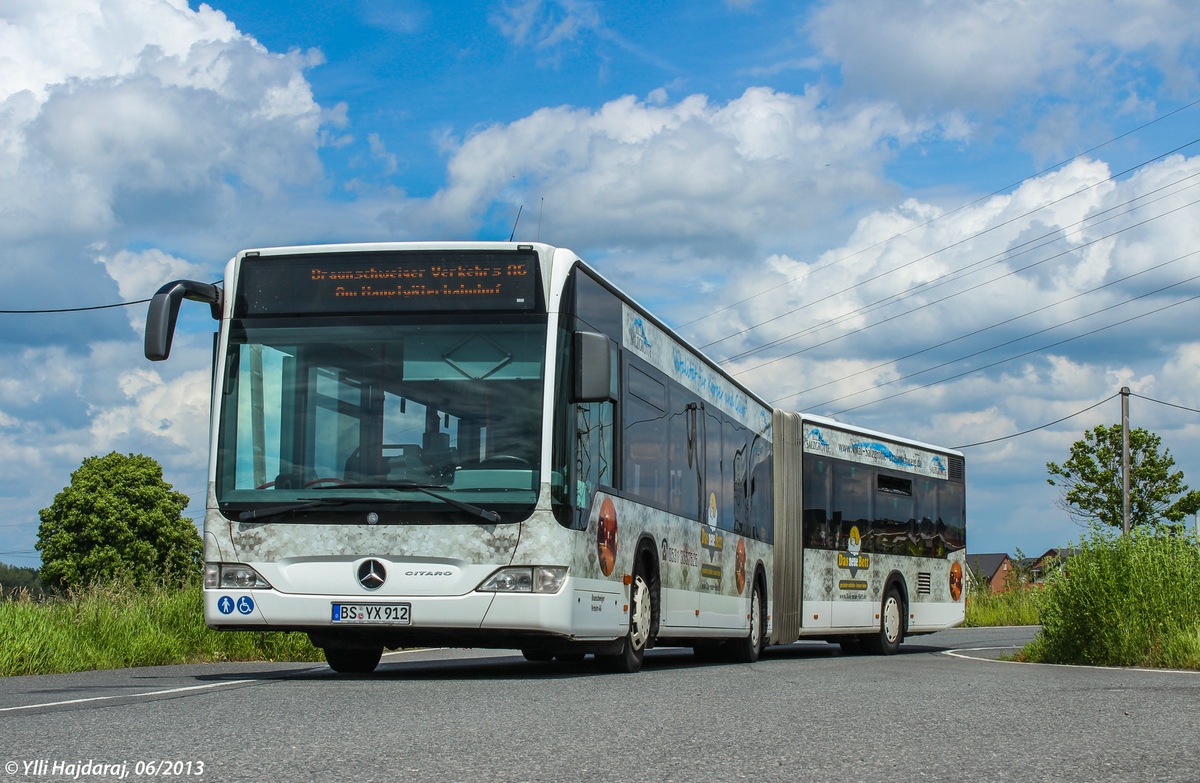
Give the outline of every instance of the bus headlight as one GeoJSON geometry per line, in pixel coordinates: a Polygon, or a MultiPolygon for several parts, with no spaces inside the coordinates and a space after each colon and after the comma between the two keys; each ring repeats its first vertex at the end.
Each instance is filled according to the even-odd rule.
{"type": "Polygon", "coordinates": [[[211,589],[270,589],[271,585],[254,569],[246,565],[240,564],[227,564],[207,563],[205,567],[204,587],[211,589]]]}
{"type": "Polygon", "coordinates": [[[485,580],[476,590],[483,592],[515,592],[556,593],[560,591],[565,581],[568,569],[564,567],[554,566],[530,566],[528,567],[511,567],[500,569],[485,580]]]}

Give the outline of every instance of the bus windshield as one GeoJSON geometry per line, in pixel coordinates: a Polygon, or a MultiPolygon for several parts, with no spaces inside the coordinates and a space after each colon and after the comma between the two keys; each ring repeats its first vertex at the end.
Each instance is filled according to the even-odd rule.
{"type": "Polygon", "coordinates": [[[231,324],[221,405],[215,488],[221,510],[232,519],[254,508],[295,506],[296,513],[281,517],[289,521],[318,521],[354,511],[356,499],[378,505],[386,521],[480,521],[461,510],[463,503],[497,511],[510,518],[531,512],[537,498],[546,316],[500,315],[485,318],[423,319],[421,323],[379,319],[234,320],[231,324]]]}

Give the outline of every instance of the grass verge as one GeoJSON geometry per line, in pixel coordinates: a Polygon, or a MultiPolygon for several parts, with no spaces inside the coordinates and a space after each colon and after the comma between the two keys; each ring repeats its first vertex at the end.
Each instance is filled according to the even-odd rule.
{"type": "Polygon", "coordinates": [[[964,627],[980,627],[1038,625],[1043,599],[1043,592],[1040,586],[1013,587],[1004,592],[992,593],[985,585],[982,590],[974,590],[969,594],[965,611],[964,627]]]}
{"type": "Polygon", "coordinates": [[[1134,530],[1127,538],[1097,530],[1086,536],[1061,570],[1047,579],[1041,612],[1042,633],[1017,655],[1017,659],[1037,662],[1118,666],[1136,666],[1200,670],[1200,547],[1194,534],[1134,530]]]}
{"type": "Polygon", "coordinates": [[[300,633],[215,632],[204,625],[201,587],[197,586],[141,589],[119,584],[103,585],[38,602],[26,596],[0,602],[0,676],[43,674],[141,666],[223,661],[321,661],[324,655],[300,633]]]}

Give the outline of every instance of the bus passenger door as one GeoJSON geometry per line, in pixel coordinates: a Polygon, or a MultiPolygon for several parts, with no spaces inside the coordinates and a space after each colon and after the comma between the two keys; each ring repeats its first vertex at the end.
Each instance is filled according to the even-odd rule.
{"type": "Polygon", "coordinates": [[[743,581],[742,591],[737,590],[735,559],[736,545],[740,535],[734,531],[748,532],[745,518],[747,509],[744,496],[739,500],[746,487],[745,467],[748,463],[749,432],[747,428],[712,410],[707,412],[702,408],[706,425],[704,429],[707,457],[705,461],[706,497],[702,527],[703,571],[701,576],[700,619],[702,626],[716,628],[748,628],[749,596],[754,586],[743,581]]]}
{"type": "Polygon", "coordinates": [[[680,539],[663,538],[660,564],[663,581],[664,625],[680,628],[695,628],[699,625],[700,599],[697,591],[700,565],[699,531],[696,520],[700,519],[703,502],[704,472],[702,456],[702,434],[699,430],[700,403],[673,390],[672,413],[668,426],[669,495],[668,499],[669,509],[674,518],[684,517],[682,524],[677,522],[671,525],[672,530],[683,531],[680,539]]]}

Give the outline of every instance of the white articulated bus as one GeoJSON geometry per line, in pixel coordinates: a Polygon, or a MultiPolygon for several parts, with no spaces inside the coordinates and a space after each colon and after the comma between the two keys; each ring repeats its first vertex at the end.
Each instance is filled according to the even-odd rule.
{"type": "Polygon", "coordinates": [[[152,301],[146,332],[146,357],[167,359],[182,298],[207,302],[220,323],[214,358],[213,419],[204,537],[206,623],[216,630],[305,631],[339,672],[371,672],[385,648],[442,645],[520,649],[530,661],[575,660],[592,653],[604,670],[637,671],[649,646],[690,645],[699,655],[754,662],[764,646],[812,637],[839,641],[846,651],[893,652],[904,637],[962,623],[965,516],[963,457],[956,452],[769,407],[567,250],[534,243],[357,244],[263,249],[240,252],[226,267],[223,288],[184,280],[164,285],[152,301]]]}

